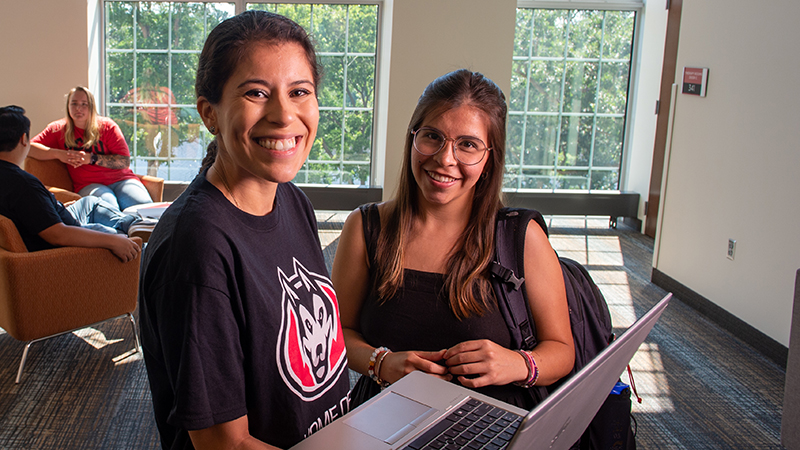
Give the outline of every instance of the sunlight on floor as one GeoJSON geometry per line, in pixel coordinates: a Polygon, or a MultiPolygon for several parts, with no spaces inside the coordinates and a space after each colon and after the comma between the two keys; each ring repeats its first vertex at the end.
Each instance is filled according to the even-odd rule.
{"type": "MultiPolygon", "coordinates": [[[[624,261],[619,238],[615,236],[603,236],[551,234],[550,243],[560,256],[571,258],[586,266],[607,301],[614,327],[618,329],[630,327],[638,319],[633,303],[628,274],[624,270],[624,261]]],[[[670,399],[670,390],[657,345],[646,341],[632,359],[631,366],[638,393],[643,400],[640,405],[633,397],[633,412],[652,413],[674,411],[674,406],[670,399]]],[[[591,228],[589,219],[583,225],[580,219],[563,220],[559,218],[558,227],[591,228]]],[[[624,383],[631,383],[626,371],[621,378],[624,383]]],[[[602,225],[599,219],[591,223],[594,228],[602,225]]]]}
{"type": "Polygon", "coordinates": [[[107,340],[104,334],[99,330],[89,327],[72,332],[75,336],[79,337],[92,346],[97,349],[99,349],[111,344],[122,341],[122,339],[107,340]]]}
{"type": "MultiPolygon", "coordinates": [[[[657,344],[645,342],[634,356],[630,364],[639,395],[643,400],[641,404],[633,400],[633,412],[654,413],[674,411],[675,408],[670,398],[670,392],[665,370],[663,366],[657,344]]],[[[622,380],[627,382],[627,375],[623,375],[622,380]]]]}
{"type": "MultiPolygon", "coordinates": [[[[100,349],[106,346],[120,342],[125,341],[125,339],[114,339],[108,340],[104,333],[94,328],[88,327],[71,332],[96,349],[100,349]]],[[[133,348],[130,349],[119,355],[112,358],[112,360],[116,366],[140,360],[142,359],[142,355],[141,351],[137,351],[133,348]]],[[[131,340],[132,345],[133,347],[133,340],[131,340]]]]}
{"type": "Polygon", "coordinates": [[[626,328],[633,324],[637,318],[629,283],[628,275],[623,271],[613,270],[590,270],[590,274],[600,289],[608,304],[611,315],[613,326],[619,328],[626,328]]]}
{"type": "Polygon", "coordinates": [[[341,233],[341,230],[319,230],[318,233],[322,249],[325,249],[338,238],[341,233]]]}
{"type": "Polygon", "coordinates": [[[132,348],[131,349],[111,359],[113,360],[115,366],[118,366],[142,360],[143,359],[143,355],[141,351],[137,351],[132,348]]]}
{"type": "Polygon", "coordinates": [[[567,257],[585,265],[623,266],[623,259],[619,238],[614,236],[584,236],[560,235],[552,234],[550,238],[551,245],[561,257],[567,257]]]}
{"type": "MultiPolygon", "coordinates": [[[[674,411],[674,406],[670,399],[669,385],[660,356],[657,345],[646,341],[642,344],[630,363],[639,396],[644,400],[639,405],[633,397],[633,412],[657,412],[674,411]]],[[[638,318],[634,307],[627,274],[621,271],[609,270],[589,271],[603,294],[608,304],[614,328],[629,328],[638,318]]],[[[626,371],[621,378],[623,382],[631,384],[626,371]]]]}

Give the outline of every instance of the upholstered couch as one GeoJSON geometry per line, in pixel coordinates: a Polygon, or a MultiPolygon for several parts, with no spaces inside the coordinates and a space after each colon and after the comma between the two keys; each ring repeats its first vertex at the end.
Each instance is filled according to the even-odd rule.
{"type": "MultiPolygon", "coordinates": [[[[63,203],[70,201],[79,199],[81,197],[74,191],[74,187],[65,164],[58,160],[38,160],[31,157],[27,157],[24,164],[24,169],[29,173],[35,176],[55,195],[57,199],[63,203]]],[[[149,193],[153,202],[161,202],[163,197],[164,179],[146,175],[137,175],[140,179],[149,193]]]]}

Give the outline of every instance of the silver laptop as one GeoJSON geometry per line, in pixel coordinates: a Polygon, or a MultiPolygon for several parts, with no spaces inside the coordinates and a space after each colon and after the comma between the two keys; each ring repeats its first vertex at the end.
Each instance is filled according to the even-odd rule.
{"type": "Polygon", "coordinates": [[[330,424],[292,448],[296,450],[359,450],[398,449],[421,450],[443,448],[477,448],[514,450],[567,449],[579,439],[609,394],[624,370],[666,307],[672,295],[668,294],[594,359],[530,412],[420,372],[411,373],[350,413],[330,424]]]}

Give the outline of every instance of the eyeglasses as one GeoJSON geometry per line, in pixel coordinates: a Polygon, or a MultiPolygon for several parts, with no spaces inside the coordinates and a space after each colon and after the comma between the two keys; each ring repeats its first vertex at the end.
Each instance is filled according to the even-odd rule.
{"type": "Polygon", "coordinates": [[[431,127],[422,127],[412,132],[414,137],[413,144],[415,150],[419,153],[426,156],[431,156],[437,153],[445,146],[447,141],[453,141],[453,149],[455,157],[460,163],[467,165],[474,165],[480,163],[489,149],[482,140],[474,137],[466,136],[451,138],[446,137],[443,132],[431,127]]]}

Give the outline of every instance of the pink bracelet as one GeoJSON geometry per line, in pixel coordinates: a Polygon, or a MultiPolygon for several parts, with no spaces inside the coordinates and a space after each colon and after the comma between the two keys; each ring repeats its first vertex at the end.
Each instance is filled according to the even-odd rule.
{"type": "Polygon", "coordinates": [[[523,356],[528,370],[528,376],[524,382],[515,382],[514,384],[521,387],[525,388],[529,388],[534,386],[538,379],[539,375],[539,370],[531,353],[527,351],[521,350],[516,350],[519,354],[523,356]]]}

